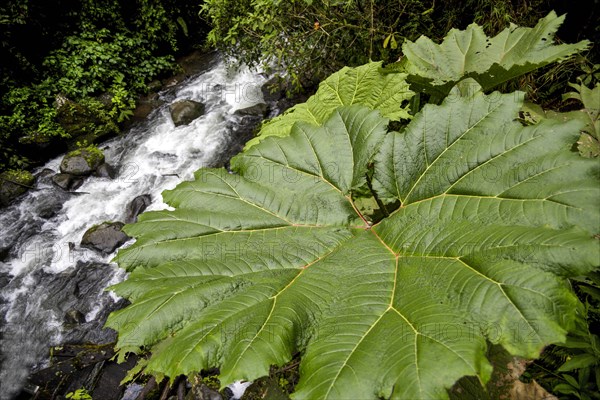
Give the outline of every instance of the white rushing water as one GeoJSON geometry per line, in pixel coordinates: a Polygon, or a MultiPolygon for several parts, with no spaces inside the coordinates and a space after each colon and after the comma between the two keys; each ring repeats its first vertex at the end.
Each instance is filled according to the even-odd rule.
{"type": "MultiPolygon", "coordinates": [[[[148,210],[167,208],[160,195],[161,191],[174,188],[180,181],[192,179],[197,168],[214,165],[229,143],[231,128],[240,119],[232,112],[263,101],[260,89],[265,80],[264,75],[244,69],[230,73],[218,59],[210,69],[174,89],[160,94],[166,104],[153,112],[145,123],[133,128],[127,133],[100,146],[108,163],[119,168],[115,179],[91,177],[73,194],[64,192],[46,180],[38,180],[38,186],[19,202],[0,211],[0,249],[10,248],[10,254],[0,266],[0,399],[9,400],[18,393],[32,366],[44,361],[49,346],[62,343],[67,333],[64,325],[65,313],[76,304],[77,310],[86,317],[82,329],[90,328],[104,309],[116,300],[104,288],[125,278],[125,274],[110,262],[114,254],[106,256],[79,246],[84,232],[92,226],[107,221],[123,221],[126,214],[126,207],[137,195],[150,194],[153,200],[148,210]],[[206,104],[206,114],[186,126],[175,127],[170,118],[168,104],[183,99],[200,101],[206,104]]],[[[58,173],[62,157],[58,157],[36,172],[48,169],[58,173]]]]}

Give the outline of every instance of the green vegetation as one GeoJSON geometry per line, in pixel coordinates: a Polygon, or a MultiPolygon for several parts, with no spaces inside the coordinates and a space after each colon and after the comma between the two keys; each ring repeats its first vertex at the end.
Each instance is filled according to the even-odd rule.
{"type": "Polygon", "coordinates": [[[91,396],[84,387],[83,389],[79,389],[74,392],[67,393],[65,397],[68,399],[73,400],[93,400],[91,396]]]}
{"type": "Polygon", "coordinates": [[[29,186],[33,183],[34,179],[33,175],[30,172],[22,170],[8,170],[1,174],[0,180],[8,180],[15,183],[29,186]]]}
{"type": "Polygon", "coordinates": [[[136,96],[147,91],[147,83],[173,70],[174,55],[180,47],[189,48],[189,40],[198,40],[197,33],[201,30],[197,19],[198,3],[187,0],[139,0],[132,2],[113,0],[100,3],[90,0],[80,2],[29,0],[9,0],[7,4],[0,6],[0,32],[4,36],[0,46],[0,55],[3,60],[3,68],[0,78],[0,149],[0,169],[27,167],[31,162],[21,148],[30,144],[48,143],[84,135],[90,142],[118,132],[118,125],[132,115],[136,96]],[[79,119],[78,124],[70,124],[69,118],[79,119]],[[195,37],[188,37],[192,26],[195,37]]]}
{"type": "Polygon", "coordinates": [[[585,277],[577,278],[572,281],[575,290],[585,307],[585,320],[578,324],[573,334],[568,337],[566,343],[561,345],[551,346],[545,350],[539,360],[535,360],[525,374],[524,379],[534,379],[550,391],[563,398],[574,398],[588,400],[600,398],[600,338],[598,334],[600,327],[600,273],[594,272],[585,277]]]}
{"type": "MultiPolygon", "coordinates": [[[[577,118],[522,120],[525,93],[486,93],[491,86],[585,48],[585,44],[553,46],[546,42],[561,20],[551,14],[532,30],[514,30],[499,35],[538,33],[533,41],[513,43],[520,57],[506,64],[496,54],[505,48],[493,45],[483,51],[492,60],[448,77],[424,66],[418,52],[407,52],[399,68],[380,70],[378,62],[341,71],[323,83],[313,98],[263,127],[267,133],[231,161],[232,175],[226,169],[199,169],[194,180],[162,194],[164,200],[176,210],[147,212],[125,230],[137,243],[119,252],[116,261],[131,273],[128,280],[111,288],[133,304],[110,315],[107,325],[119,332],[118,346],[121,358],[128,352],[151,352],[143,367],[146,373],[172,378],[219,365],[221,384],[258,378],[300,355],[300,379],[294,390],[294,398],[448,398],[448,389],[462,376],[475,376],[482,385],[490,379],[492,367],[486,353],[490,343],[522,357],[537,358],[548,344],[567,342],[584,331],[586,308],[572,289],[568,279],[581,280],[588,291],[597,288],[588,279],[599,266],[600,189],[597,160],[584,158],[572,150],[586,124],[577,118]],[[415,102],[407,83],[435,88],[440,83],[449,89],[415,102]]],[[[590,347],[579,347],[563,370],[592,368],[590,347]]],[[[436,66],[452,66],[464,53],[441,44],[436,66]]],[[[480,31],[473,25],[465,31],[452,31],[449,35],[457,39],[480,31]]]]}
{"type": "MultiPolygon", "coordinates": [[[[511,23],[523,26],[532,26],[540,18],[548,14],[559,2],[535,0],[531,1],[479,0],[454,0],[441,2],[418,0],[393,1],[389,0],[343,0],[323,1],[301,0],[279,1],[257,0],[206,0],[202,8],[203,14],[212,25],[212,29],[208,36],[208,42],[236,60],[251,64],[261,63],[283,67],[296,84],[311,85],[345,66],[357,66],[372,61],[394,62],[404,54],[401,50],[401,45],[406,39],[414,41],[423,35],[439,41],[452,28],[463,28],[472,21],[480,25],[487,33],[496,34],[511,23]]],[[[599,34],[593,15],[587,14],[583,3],[569,9],[577,23],[577,28],[571,31],[581,32],[591,40],[599,34]]],[[[578,40],[577,35],[569,35],[572,41],[578,40]]]]}

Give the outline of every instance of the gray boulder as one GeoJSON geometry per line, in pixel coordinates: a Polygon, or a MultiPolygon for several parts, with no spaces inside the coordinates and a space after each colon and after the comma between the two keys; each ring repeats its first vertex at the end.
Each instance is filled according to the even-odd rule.
{"type": "Polygon", "coordinates": [[[181,100],[183,101],[178,101],[170,105],[170,111],[173,122],[175,126],[187,125],[196,119],[204,114],[205,110],[205,104],[191,100],[181,100]]]}
{"type": "Polygon", "coordinates": [[[267,112],[267,105],[264,103],[258,103],[258,104],[242,109],[236,110],[233,115],[242,116],[256,116],[265,117],[267,112]]]}
{"type": "Polygon", "coordinates": [[[128,205],[126,210],[126,214],[125,223],[133,223],[137,221],[137,217],[151,204],[152,200],[151,195],[146,194],[135,197],[128,205]]]}
{"type": "Polygon", "coordinates": [[[52,182],[63,190],[68,191],[75,190],[81,186],[84,182],[84,178],[65,173],[55,174],[52,178],[52,182]]]}
{"type": "Polygon", "coordinates": [[[70,152],[62,159],[60,166],[60,172],[77,176],[87,176],[92,174],[105,160],[104,154],[98,149],[94,147],[87,147],[70,152]]]}
{"type": "Polygon", "coordinates": [[[104,222],[104,223],[94,226],[86,231],[82,238],[81,245],[83,247],[89,248],[107,254],[112,253],[117,248],[126,242],[130,238],[121,230],[124,225],[122,222],[104,222]]]}
{"type": "Polygon", "coordinates": [[[94,174],[95,176],[100,177],[114,179],[116,175],[116,171],[115,170],[111,165],[107,163],[103,163],[97,168],[94,174]]]}
{"type": "Polygon", "coordinates": [[[66,312],[64,318],[64,322],[69,325],[73,325],[85,323],[86,321],[85,315],[80,311],[76,309],[70,309],[70,310],[66,312]]]}

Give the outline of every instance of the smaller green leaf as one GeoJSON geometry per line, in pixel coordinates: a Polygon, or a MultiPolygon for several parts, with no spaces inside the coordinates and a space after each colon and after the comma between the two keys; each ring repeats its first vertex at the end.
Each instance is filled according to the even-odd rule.
{"type": "Polygon", "coordinates": [[[387,48],[387,47],[392,36],[392,34],[389,35],[384,39],[383,46],[384,49],[387,48]]]}
{"type": "Polygon", "coordinates": [[[561,383],[553,387],[553,392],[557,393],[568,394],[578,394],[578,390],[570,385],[568,384],[561,383]]]}
{"type": "Polygon", "coordinates": [[[558,370],[559,371],[564,372],[592,366],[598,363],[598,359],[594,355],[585,353],[587,354],[583,354],[577,355],[565,362],[558,370]]]}
{"type": "Polygon", "coordinates": [[[591,345],[589,341],[578,337],[577,338],[573,337],[568,337],[565,343],[561,345],[563,347],[573,349],[587,349],[591,348],[591,345]]]}
{"type": "Polygon", "coordinates": [[[572,376],[567,374],[563,374],[562,376],[568,383],[570,385],[575,388],[579,389],[579,382],[572,376]]]}
{"type": "Polygon", "coordinates": [[[391,40],[391,48],[393,49],[397,49],[398,47],[398,45],[394,35],[392,33],[391,40]]]}
{"type": "Polygon", "coordinates": [[[187,25],[185,21],[182,17],[178,17],[177,19],[177,23],[179,24],[182,29],[183,32],[185,36],[188,36],[188,29],[187,25]]]}

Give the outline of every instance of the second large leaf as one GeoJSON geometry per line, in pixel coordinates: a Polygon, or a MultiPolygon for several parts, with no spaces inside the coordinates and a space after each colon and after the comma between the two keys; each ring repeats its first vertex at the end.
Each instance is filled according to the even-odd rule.
{"type": "Polygon", "coordinates": [[[224,170],[200,169],[194,182],[186,182],[164,196],[175,210],[146,213],[126,231],[138,241],[118,255],[118,263],[132,271],[129,279],[113,288],[133,304],[111,315],[107,324],[118,331],[120,351],[139,351],[141,346],[152,351],[145,372],[173,377],[219,366],[222,384],[268,375],[270,366],[286,364],[297,352],[302,353],[301,378],[293,397],[311,399],[422,399],[447,398],[447,389],[462,376],[473,375],[486,382],[492,369],[485,355],[487,341],[500,344],[514,354],[534,358],[546,344],[562,341],[574,324],[579,303],[564,278],[597,268],[600,256],[594,230],[598,215],[593,205],[599,201],[598,165],[569,151],[580,125],[547,123],[525,128],[513,120],[521,104],[520,95],[486,97],[481,93],[423,110],[404,134],[386,132],[387,119],[361,106],[341,107],[320,127],[298,122],[286,138],[268,138],[234,159],[234,175],[224,170]],[[353,190],[364,186],[369,165],[376,160],[376,183],[381,194],[402,200],[400,209],[373,227],[353,205],[353,190]],[[494,182],[488,179],[491,170],[507,172],[494,182]],[[448,165],[454,165],[457,174],[447,175],[448,165]]]}
{"type": "Polygon", "coordinates": [[[406,74],[397,72],[387,73],[382,72],[382,62],[372,62],[355,68],[345,67],[330,76],[320,84],[317,92],[304,103],[298,104],[289,109],[285,113],[265,122],[257,137],[250,140],[246,145],[247,149],[270,136],[288,136],[295,122],[305,122],[317,125],[323,124],[335,109],[341,106],[348,106],[358,104],[380,111],[387,118],[393,121],[410,118],[407,101],[414,95],[406,81],[406,74]]]}
{"type": "Polygon", "coordinates": [[[564,20],[565,16],[557,16],[555,12],[550,12],[546,17],[542,18],[534,28],[519,27],[512,25],[491,38],[487,37],[480,26],[471,23],[466,30],[452,29],[439,45],[423,35],[415,42],[406,41],[402,48],[405,56],[399,64],[411,75],[410,81],[416,88],[445,96],[453,85],[466,77],[473,77],[486,91],[510,79],[517,77],[554,62],[559,61],[584,50],[589,46],[589,41],[585,40],[574,44],[552,44],[553,36],[564,20]]]}

